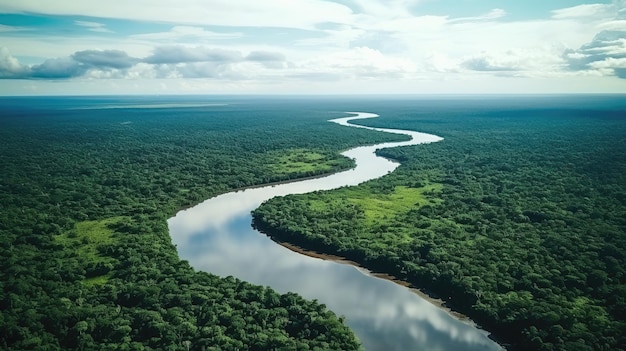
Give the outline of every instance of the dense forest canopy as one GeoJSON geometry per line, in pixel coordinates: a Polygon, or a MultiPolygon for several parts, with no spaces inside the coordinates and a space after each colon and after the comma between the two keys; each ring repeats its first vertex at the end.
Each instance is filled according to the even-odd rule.
{"type": "Polygon", "coordinates": [[[271,199],[254,212],[255,224],[273,237],[309,248],[350,258],[374,270],[393,274],[440,297],[449,305],[470,316],[514,349],[551,350],[621,350],[626,343],[626,236],[626,98],[615,96],[519,97],[397,100],[386,103],[364,102],[358,108],[380,114],[381,118],[356,122],[371,126],[417,130],[445,137],[443,142],[378,151],[380,155],[402,161],[402,166],[392,174],[356,187],[271,199]]]}
{"type": "Polygon", "coordinates": [[[188,263],[179,259],[167,231],[166,219],[174,215],[177,210],[231,189],[331,172],[350,167],[352,162],[340,156],[338,152],[352,146],[396,139],[401,137],[337,126],[326,121],[343,113],[319,109],[319,103],[290,100],[191,97],[183,98],[4,98],[0,99],[0,203],[0,348],[8,350],[145,350],[156,349],[179,350],[306,350],[358,350],[359,343],[343,321],[318,302],[305,300],[294,294],[281,295],[268,288],[251,285],[230,277],[223,278],[192,270],[188,263]]]}
{"type": "Polygon", "coordinates": [[[357,187],[272,200],[255,212],[256,223],[277,238],[354,259],[373,269],[391,273],[444,298],[450,305],[468,314],[514,348],[546,350],[618,350],[625,345],[626,285],[623,263],[626,257],[626,99],[613,96],[519,97],[255,98],[213,97],[1,98],[0,108],[0,298],[0,348],[10,350],[106,349],[113,350],[359,349],[358,342],[340,319],[319,303],[236,280],[195,271],[179,259],[167,233],[166,219],[179,209],[232,189],[332,172],[352,165],[337,153],[350,147],[403,138],[325,122],[354,110],[378,113],[382,118],[358,122],[366,125],[423,131],[445,137],[440,143],[378,151],[403,163],[393,174],[357,187]]]}

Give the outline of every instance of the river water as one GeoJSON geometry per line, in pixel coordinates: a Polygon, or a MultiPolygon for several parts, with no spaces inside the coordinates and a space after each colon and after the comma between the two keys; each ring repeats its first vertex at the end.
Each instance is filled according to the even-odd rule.
{"type": "Polygon", "coordinates": [[[351,124],[349,120],[379,117],[375,114],[350,112],[356,116],[335,119],[330,121],[346,126],[364,128],[412,136],[410,141],[388,143],[359,147],[346,151],[342,155],[355,159],[357,165],[354,169],[333,174],[325,177],[250,189],[223,194],[180,212],[168,221],[170,234],[181,258],[189,261],[193,268],[223,276],[232,276],[258,285],[269,286],[281,293],[295,292],[309,299],[316,299],[338,314],[346,317],[346,321],[361,341],[367,351],[390,351],[429,350],[441,351],[474,350],[501,350],[500,346],[488,338],[486,332],[475,327],[471,322],[458,320],[405,287],[370,275],[365,271],[350,265],[310,257],[288,250],[252,228],[252,218],[250,212],[266,200],[276,196],[334,189],[343,186],[354,185],[380,177],[394,170],[399,164],[375,155],[376,149],[434,142],[442,140],[439,136],[410,131],[367,127],[351,124]]]}

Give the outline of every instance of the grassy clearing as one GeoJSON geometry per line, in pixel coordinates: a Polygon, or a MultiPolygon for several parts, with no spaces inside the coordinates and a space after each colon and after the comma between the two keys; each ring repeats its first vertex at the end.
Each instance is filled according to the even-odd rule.
{"type": "Polygon", "coordinates": [[[423,206],[433,201],[425,196],[425,192],[435,192],[441,189],[441,184],[430,184],[420,188],[412,188],[404,186],[396,186],[391,194],[369,194],[369,196],[364,196],[350,197],[349,201],[362,208],[366,217],[367,223],[379,222],[387,218],[400,214],[404,214],[417,207],[423,206]]]}
{"type": "Polygon", "coordinates": [[[272,172],[278,175],[287,175],[318,174],[349,167],[351,161],[340,155],[323,154],[323,153],[306,149],[289,149],[271,154],[268,158],[268,165],[272,172]]]}
{"type": "Polygon", "coordinates": [[[89,285],[103,285],[112,277],[112,273],[108,273],[106,274],[97,276],[89,278],[86,278],[83,282],[84,284],[89,285]]]}
{"type": "Polygon", "coordinates": [[[417,188],[402,186],[393,187],[393,191],[381,193],[365,187],[351,187],[339,189],[332,192],[332,195],[310,200],[309,203],[311,210],[321,213],[327,212],[340,203],[347,204],[351,204],[364,213],[366,226],[384,223],[386,220],[408,212],[418,207],[437,201],[426,194],[436,193],[441,190],[442,185],[434,183],[417,188]]]}
{"type": "Polygon", "coordinates": [[[100,285],[105,284],[112,274],[109,272],[102,274],[89,272],[103,272],[103,267],[110,266],[117,262],[114,258],[103,255],[99,252],[98,248],[105,245],[118,243],[110,226],[128,220],[128,218],[123,216],[119,216],[96,221],[84,221],[75,224],[74,228],[66,232],[55,237],[55,241],[67,248],[73,250],[82,261],[87,273],[87,278],[82,282],[88,285],[100,285]]]}

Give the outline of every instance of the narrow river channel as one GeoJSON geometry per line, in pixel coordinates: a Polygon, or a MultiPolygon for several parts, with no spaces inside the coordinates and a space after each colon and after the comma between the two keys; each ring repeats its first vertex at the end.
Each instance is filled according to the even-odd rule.
{"type": "Polygon", "coordinates": [[[342,154],[356,160],[354,169],[319,178],[243,190],[220,195],[179,213],[168,221],[170,234],[181,258],[189,261],[194,268],[223,276],[232,276],[258,285],[269,286],[282,293],[295,292],[309,299],[316,299],[338,314],[346,317],[347,324],[353,329],[367,351],[383,351],[433,350],[443,351],[472,350],[501,350],[501,347],[487,337],[488,333],[475,327],[471,322],[459,320],[403,286],[370,275],[363,270],[350,265],[309,257],[287,249],[251,227],[252,219],[250,212],[266,200],[276,196],[332,189],[349,185],[356,185],[368,180],[378,178],[394,170],[399,164],[375,155],[376,149],[420,144],[441,141],[441,137],[412,131],[364,127],[351,124],[350,120],[379,117],[375,114],[350,112],[356,116],[335,119],[330,121],[346,126],[364,128],[411,136],[411,141],[387,143],[353,148],[342,154]]]}

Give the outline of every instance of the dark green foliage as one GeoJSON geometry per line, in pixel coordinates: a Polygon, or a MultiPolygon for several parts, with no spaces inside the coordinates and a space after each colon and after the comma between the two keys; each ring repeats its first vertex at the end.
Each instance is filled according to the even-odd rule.
{"type": "MultiPolygon", "coordinates": [[[[293,294],[280,295],[270,289],[193,270],[186,261],[180,261],[169,238],[166,221],[175,211],[231,189],[345,168],[349,165],[336,152],[350,146],[390,139],[386,135],[344,128],[325,122],[338,114],[312,113],[302,117],[298,105],[264,104],[260,101],[238,101],[238,105],[199,108],[74,110],[64,108],[94,104],[90,99],[2,99],[0,124],[0,350],[249,350],[358,349],[358,342],[342,321],[317,302],[307,301],[293,294]],[[335,155],[335,168],[308,169],[306,174],[275,173],[264,161],[264,154],[277,155],[295,149],[335,155]]],[[[98,104],[117,103],[117,99],[102,99],[98,104]]]]}
{"type": "Polygon", "coordinates": [[[443,184],[442,190],[431,192],[429,204],[418,203],[409,211],[399,211],[373,222],[366,220],[367,209],[346,199],[344,189],[271,199],[254,212],[255,224],[277,238],[310,248],[345,256],[375,270],[391,273],[442,298],[449,305],[469,315],[513,348],[528,350],[621,350],[626,344],[626,269],[623,263],[626,257],[626,106],[612,107],[618,98],[584,98],[576,99],[550,100],[523,98],[508,101],[471,99],[460,101],[440,101],[399,102],[393,109],[378,112],[384,118],[359,122],[364,124],[429,132],[445,137],[444,141],[432,144],[379,151],[381,155],[401,160],[404,164],[392,174],[361,186],[360,194],[367,191],[372,202],[399,186],[419,188],[427,184],[443,184]],[[318,203],[333,204],[333,208],[319,207],[318,203]]]}

